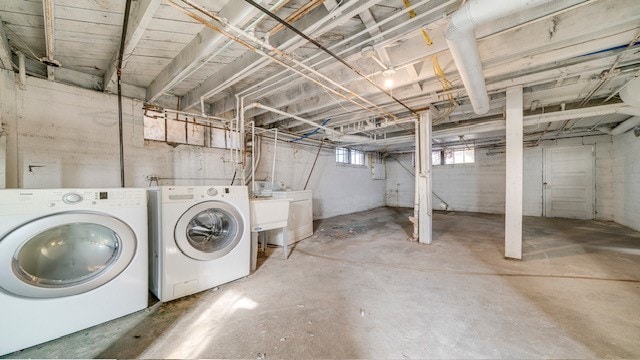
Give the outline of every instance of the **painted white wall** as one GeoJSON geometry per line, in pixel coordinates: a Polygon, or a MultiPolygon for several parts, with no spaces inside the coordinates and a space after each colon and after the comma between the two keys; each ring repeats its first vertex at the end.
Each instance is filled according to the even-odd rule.
{"type": "MultiPolygon", "coordinates": [[[[8,186],[26,188],[89,187],[120,187],[118,133],[117,100],[116,96],[55,83],[28,76],[26,88],[22,89],[14,84],[13,89],[3,86],[3,91],[13,91],[13,96],[2,96],[2,111],[6,129],[9,134],[8,157],[12,157],[7,166],[8,186]]],[[[174,148],[166,144],[143,140],[143,105],[141,101],[123,98],[123,107],[125,170],[125,182],[128,187],[144,187],[149,185],[148,175],[185,180],[162,180],[159,184],[228,184],[233,174],[233,168],[228,161],[229,154],[219,149],[210,149],[181,145],[174,148]],[[221,179],[203,181],[187,180],[192,179],[221,179]]],[[[12,84],[13,73],[2,72],[2,85],[12,84]]]]}
{"type": "Polygon", "coordinates": [[[633,135],[632,130],[624,134],[615,136],[613,140],[613,185],[613,217],[614,221],[634,229],[640,231],[640,138],[633,135]]]}
{"type": "MultiPolygon", "coordinates": [[[[116,96],[69,86],[31,77],[27,77],[27,86],[23,90],[18,86],[12,72],[0,71],[0,118],[7,135],[7,186],[25,188],[120,187],[117,102],[116,96]]],[[[123,98],[125,169],[127,187],[145,187],[149,185],[148,175],[175,179],[161,180],[159,185],[217,185],[230,184],[234,171],[228,150],[181,145],[174,148],[164,143],[143,140],[143,103],[137,100],[123,98]]],[[[308,187],[314,192],[314,218],[323,218],[365,210],[384,205],[384,180],[372,180],[369,168],[335,164],[333,149],[328,149],[321,154],[308,187]]],[[[293,190],[302,189],[309,173],[317,148],[287,145],[281,142],[278,149],[276,178],[293,190]]],[[[257,179],[268,179],[271,173],[272,145],[265,140],[262,165],[257,172],[257,179]]]]}
{"type": "MultiPolygon", "coordinates": [[[[357,166],[335,163],[335,149],[325,149],[321,151],[306,190],[313,191],[313,209],[314,219],[321,219],[366,210],[385,205],[385,180],[373,180],[369,166],[357,166]]],[[[288,188],[292,190],[303,190],[313,164],[318,148],[279,141],[276,154],[277,163],[275,177],[276,182],[281,182],[288,188]]],[[[256,172],[256,181],[271,181],[271,177],[273,153],[273,140],[264,138],[262,142],[262,149],[261,160],[256,172]]]]}
{"type": "MultiPolygon", "coordinates": [[[[433,167],[433,191],[448,204],[449,210],[492,213],[504,213],[505,195],[505,153],[479,149],[475,153],[475,164],[441,165],[433,167]]],[[[593,145],[595,150],[596,174],[596,219],[613,220],[612,155],[612,144],[610,135],[584,138],[564,139],[551,142],[543,142],[537,147],[524,149],[523,214],[529,216],[542,216],[543,208],[543,194],[542,190],[543,174],[543,147],[559,147],[583,145],[593,145]]],[[[413,207],[413,177],[394,160],[387,158],[387,179],[385,198],[387,206],[413,207]]],[[[396,155],[404,166],[411,169],[411,154],[396,155]]],[[[434,198],[434,208],[438,209],[439,200],[434,198]]]]}

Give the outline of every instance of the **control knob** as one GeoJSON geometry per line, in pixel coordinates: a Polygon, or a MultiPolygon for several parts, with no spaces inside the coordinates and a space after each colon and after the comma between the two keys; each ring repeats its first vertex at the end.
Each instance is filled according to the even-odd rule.
{"type": "Polygon", "coordinates": [[[83,198],[80,194],[76,193],[68,193],[64,195],[62,199],[64,203],[69,204],[74,204],[82,201],[84,199],[83,198]]]}

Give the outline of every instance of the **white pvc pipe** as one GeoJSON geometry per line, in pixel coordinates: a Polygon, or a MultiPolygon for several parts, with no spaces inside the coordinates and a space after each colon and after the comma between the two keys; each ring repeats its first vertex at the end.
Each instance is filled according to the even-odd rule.
{"type": "Polygon", "coordinates": [[[268,111],[292,118],[305,123],[324,130],[329,133],[335,134],[339,136],[343,136],[344,134],[340,132],[335,130],[316,123],[314,122],[298,116],[290,114],[280,110],[258,103],[253,103],[244,108],[242,112],[244,118],[244,111],[254,108],[264,109],[268,111]]]}
{"type": "Polygon", "coordinates": [[[419,192],[419,178],[420,170],[419,151],[420,147],[419,138],[419,122],[417,118],[415,121],[415,143],[414,162],[415,166],[414,175],[414,203],[413,236],[414,241],[419,241],[419,201],[420,197],[419,192]]]}
{"type": "MultiPolygon", "coordinates": [[[[619,104],[604,105],[590,108],[583,108],[536,115],[528,115],[524,117],[523,126],[534,126],[539,124],[562,121],[587,117],[603,116],[611,114],[622,114],[634,116],[640,116],[640,109],[634,109],[621,103],[619,104]]],[[[434,132],[434,137],[448,137],[474,134],[505,130],[505,120],[497,120],[495,121],[490,121],[478,124],[442,130],[434,132]]]]}
{"type": "Polygon", "coordinates": [[[637,117],[632,117],[624,121],[611,130],[610,133],[612,135],[619,135],[624,133],[632,129],[637,126],[640,126],[640,117],[635,116],[637,117]]]}
{"type": "Polygon", "coordinates": [[[227,123],[230,119],[219,117],[203,115],[194,113],[176,110],[170,109],[164,109],[165,112],[171,113],[188,116],[194,117],[208,122],[219,121],[227,123]]]}
{"type": "MultiPolygon", "coordinates": [[[[402,27],[419,20],[445,8],[455,2],[450,0],[438,6],[419,14],[415,17],[408,20],[398,25],[385,30],[379,34],[368,38],[362,41],[352,44],[351,41],[370,31],[367,27],[363,30],[344,39],[339,42],[328,47],[329,50],[333,50],[344,44],[349,44],[350,46],[337,52],[337,55],[343,55],[351,50],[360,48],[365,44],[373,44],[377,40],[386,40],[380,43],[376,43],[377,46],[381,46],[390,39],[385,39],[385,36],[397,30],[402,27]]],[[[268,94],[276,90],[266,91],[260,87],[265,84],[270,84],[269,87],[289,80],[295,78],[296,74],[291,74],[279,80],[274,80],[288,71],[286,69],[280,72],[262,81],[243,91],[249,95],[253,95],[259,93],[264,94],[268,94]]],[[[397,13],[378,22],[376,26],[380,27],[385,24],[399,17],[420,6],[427,4],[431,0],[423,0],[412,5],[412,6],[405,8],[397,13]]],[[[332,59],[332,57],[327,57],[312,64],[312,66],[317,68],[319,65],[332,59]]],[[[304,63],[308,62],[324,53],[319,52],[303,60],[304,63]]]]}
{"type": "Polygon", "coordinates": [[[252,188],[252,194],[255,194],[256,189],[255,186],[255,170],[256,166],[255,157],[256,148],[255,137],[255,121],[251,121],[252,141],[252,156],[251,154],[252,162],[252,170],[251,174],[252,188]]]}
{"type": "Polygon", "coordinates": [[[490,107],[488,94],[482,70],[482,66],[475,35],[475,27],[535,6],[549,2],[551,0],[469,0],[458,10],[452,16],[449,24],[445,32],[445,38],[475,113],[483,114],[489,111],[490,107]]]}
{"type": "Polygon", "coordinates": [[[276,161],[277,153],[277,149],[278,133],[278,129],[276,128],[274,132],[275,133],[274,138],[274,150],[272,164],[271,186],[272,192],[274,188],[275,178],[276,161]]]}
{"type": "MultiPolygon", "coordinates": [[[[240,120],[238,125],[239,127],[238,141],[239,141],[237,152],[237,158],[240,168],[242,176],[242,185],[246,184],[246,177],[244,159],[244,131],[245,127],[244,120],[244,109],[240,113],[240,120]]],[[[244,106],[244,97],[242,97],[240,101],[241,110],[244,106]]]]}

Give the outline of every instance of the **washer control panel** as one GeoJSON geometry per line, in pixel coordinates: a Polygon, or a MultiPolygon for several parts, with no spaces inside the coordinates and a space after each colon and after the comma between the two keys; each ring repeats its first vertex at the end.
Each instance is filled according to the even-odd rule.
{"type": "Polygon", "coordinates": [[[218,194],[218,190],[212,187],[208,189],[207,190],[207,194],[210,196],[214,196],[218,194]]]}

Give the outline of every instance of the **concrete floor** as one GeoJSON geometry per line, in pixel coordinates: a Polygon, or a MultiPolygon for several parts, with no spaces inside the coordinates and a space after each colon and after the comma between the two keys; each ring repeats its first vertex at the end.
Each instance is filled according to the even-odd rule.
{"type": "Polygon", "coordinates": [[[434,245],[428,246],[406,241],[412,229],[406,219],[412,212],[407,209],[378,208],[373,210],[318,222],[315,235],[297,244],[289,260],[281,260],[281,249],[268,249],[268,257],[260,259],[258,270],[251,276],[211,290],[165,304],[155,302],[149,309],[13,354],[8,357],[72,358],[395,358],[640,358],[640,233],[610,222],[533,218],[524,219],[524,261],[504,260],[503,255],[503,216],[472,213],[438,213],[434,215],[434,245]]]}

